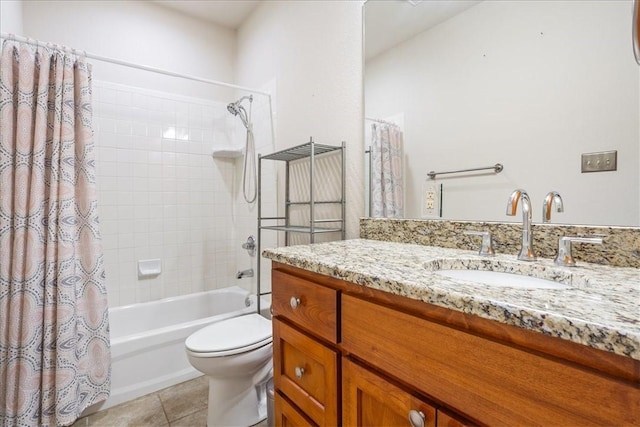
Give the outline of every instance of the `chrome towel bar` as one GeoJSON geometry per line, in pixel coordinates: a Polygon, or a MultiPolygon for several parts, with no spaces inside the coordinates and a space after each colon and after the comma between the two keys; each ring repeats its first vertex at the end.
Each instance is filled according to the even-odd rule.
{"type": "Polygon", "coordinates": [[[430,179],[435,179],[436,175],[440,175],[458,173],[477,171],[488,170],[492,170],[496,173],[500,173],[503,169],[503,165],[500,163],[494,164],[496,165],[486,167],[474,168],[465,169],[450,171],[441,172],[437,172],[431,171],[427,174],[430,179]]]}

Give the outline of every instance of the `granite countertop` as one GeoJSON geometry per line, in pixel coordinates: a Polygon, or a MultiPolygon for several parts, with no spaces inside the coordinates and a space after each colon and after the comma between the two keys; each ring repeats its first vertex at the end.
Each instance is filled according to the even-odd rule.
{"type": "Polygon", "coordinates": [[[572,268],[555,266],[551,259],[540,259],[534,263],[517,261],[515,256],[498,254],[494,257],[482,257],[473,251],[362,239],[355,239],[320,244],[285,247],[263,250],[263,256],[278,262],[387,292],[564,339],[602,350],[640,360],[640,270],[636,268],[623,268],[584,263],[572,268]],[[554,280],[568,285],[569,289],[528,289],[483,285],[441,276],[434,271],[443,268],[459,269],[463,268],[515,272],[554,280]]]}

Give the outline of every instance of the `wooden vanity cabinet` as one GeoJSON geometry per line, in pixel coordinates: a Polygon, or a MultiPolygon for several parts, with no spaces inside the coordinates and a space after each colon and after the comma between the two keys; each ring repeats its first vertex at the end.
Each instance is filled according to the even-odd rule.
{"type": "Polygon", "coordinates": [[[304,279],[274,270],[272,274],[272,281],[275,285],[272,290],[274,364],[275,408],[276,425],[308,425],[335,426],[339,424],[339,353],[337,349],[338,317],[338,294],[336,290],[313,283],[304,279]],[[287,399],[294,403],[295,407],[289,405],[287,399]]]}
{"type": "MultiPolygon", "coordinates": [[[[640,425],[640,362],[552,337],[449,310],[280,264],[274,262],[273,273],[274,347],[274,365],[277,409],[279,398],[316,425],[373,426],[409,425],[409,412],[424,413],[424,426],[459,427],[469,425],[552,425],[556,426],[621,425],[640,425]],[[316,376],[318,383],[308,384],[296,377],[296,366],[310,366],[305,372],[316,376]],[[320,305],[310,296],[309,286],[325,300],[320,305]]],[[[281,409],[276,425],[285,425],[285,419],[281,409]]]]}
{"type": "Polygon", "coordinates": [[[418,390],[446,403],[457,410],[490,425],[524,424],[529,425],[606,425],[616,418],[623,424],[629,424],[638,417],[638,389],[630,385],[575,366],[443,325],[359,298],[344,294],[341,299],[342,319],[342,348],[400,380],[414,385],[418,390]],[[370,327],[378,319],[385,319],[376,323],[376,329],[370,327]]]}

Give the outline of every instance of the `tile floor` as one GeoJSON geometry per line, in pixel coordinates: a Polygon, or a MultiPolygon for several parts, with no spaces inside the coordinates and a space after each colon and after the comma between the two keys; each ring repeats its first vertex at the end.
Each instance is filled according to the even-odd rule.
{"type": "MultiPolygon", "coordinates": [[[[200,377],[147,395],[134,400],[93,414],[77,420],[72,427],[90,426],[95,427],[206,427],[207,409],[208,383],[205,377],[200,377]]],[[[255,426],[257,427],[267,427],[266,420],[255,426]]]]}

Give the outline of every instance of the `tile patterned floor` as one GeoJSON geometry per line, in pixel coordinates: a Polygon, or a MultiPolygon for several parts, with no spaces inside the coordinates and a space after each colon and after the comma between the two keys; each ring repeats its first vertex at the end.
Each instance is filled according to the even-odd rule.
{"type": "MultiPolygon", "coordinates": [[[[71,427],[206,427],[207,409],[208,383],[204,376],[185,382],[136,399],[77,420],[71,427]]],[[[254,427],[267,427],[266,420],[254,427]]]]}

